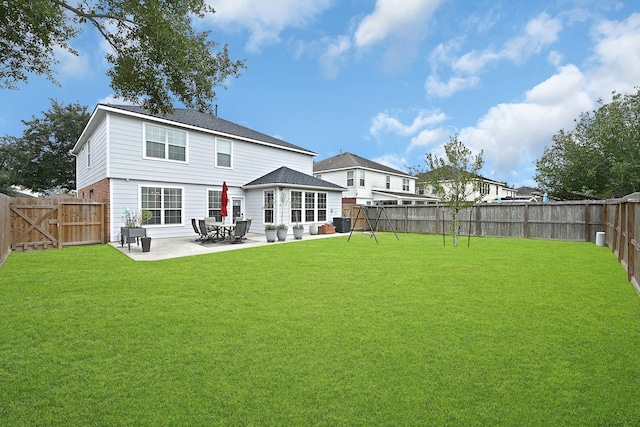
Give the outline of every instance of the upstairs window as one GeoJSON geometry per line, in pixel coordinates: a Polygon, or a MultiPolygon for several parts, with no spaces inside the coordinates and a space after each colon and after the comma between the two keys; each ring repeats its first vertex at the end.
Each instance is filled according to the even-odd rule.
{"type": "Polygon", "coordinates": [[[403,191],[409,191],[410,189],[409,179],[408,178],[404,178],[403,181],[403,191]]]}
{"type": "Polygon", "coordinates": [[[348,171],[347,174],[347,186],[349,187],[353,187],[354,185],[354,171],[348,171]]]}
{"type": "Polygon", "coordinates": [[[362,170],[360,171],[359,172],[359,186],[364,187],[365,185],[365,172],[366,171],[362,170]]]}
{"type": "Polygon", "coordinates": [[[232,149],[232,143],[230,140],[222,139],[218,138],[216,142],[216,166],[229,168],[231,167],[232,149]]]}
{"type": "Polygon", "coordinates": [[[490,184],[483,182],[480,186],[480,191],[481,195],[486,195],[490,194],[490,184]]]}
{"type": "Polygon", "coordinates": [[[386,189],[388,189],[388,191],[391,187],[390,181],[390,176],[387,175],[386,178],[386,189]]]}
{"type": "Polygon", "coordinates": [[[145,157],[162,159],[185,162],[186,161],[187,133],[183,131],[145,124],[145,157]]]}
{"type": "Polygon", "coordinates": [[[87,140],[87,168],[90,168],[91,166],[91,139],[87,140]]]}

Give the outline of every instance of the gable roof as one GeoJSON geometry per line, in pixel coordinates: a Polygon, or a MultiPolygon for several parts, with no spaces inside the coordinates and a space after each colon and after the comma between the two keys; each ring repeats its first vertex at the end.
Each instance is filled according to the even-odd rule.
{"type": "Polygon", "coordinates": [[[214,115],[184,108],[175,108],[172,114],[152,114],[147,110],[138,106],[124,105],[98,104],[90,120],[78,141],[79,144],[95,117],[108,111],[165,123],[216,134],[257,143],[300,152],[313,156],[317,155],[317,153],[282,140],[220,118],[214,115]]]}
{"type": "Polygon", "coordinates": [[[252,187],[274,186],[275,185],[307,187],[312,188],[320,188],[343,191],[345,188],[340,186],[323,180],[283,166],[244,185],[243,188],[252,187]]]}
{"type": "Polygon", "coordinates": [[[367,159],[351,153],[347,152],[314,163],[314,173],[317,173],[356,168],[368,169],[390,174],[399,175],[406,177],[416,179],[412,175],[367,159]]]}

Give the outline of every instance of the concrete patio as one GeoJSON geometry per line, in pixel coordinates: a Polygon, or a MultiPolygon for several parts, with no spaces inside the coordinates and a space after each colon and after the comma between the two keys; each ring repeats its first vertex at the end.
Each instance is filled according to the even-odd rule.
{"type": "Polygon", "coordinates": [[[183,257],[233,250],[243,249],[267,245],[292,244],[307,240],[338,237],[348,237],[350,233],[320,234],[314,235],[304,234],[303,239],[299,240],[295,240],[292,235],[288,235],[286,241],[269,243],[266,240],[264,233],[247,233],[246,238],[242,243],[234,244],[227,242],[203,243],[196,241],[196,236],[173,238],[162,238],[152,239],[151,243],[150,252],[142,252],[142,246],[132,243],[130,253],[127,243],[122,248],[119,241],[109,243],[115,248],[135,261],[152,261],[183,257]]]}

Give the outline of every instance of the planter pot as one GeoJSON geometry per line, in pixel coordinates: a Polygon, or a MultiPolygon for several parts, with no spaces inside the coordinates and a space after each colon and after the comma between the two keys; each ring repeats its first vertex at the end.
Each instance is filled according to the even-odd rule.
{"type": "Polygon", "coordinates": [[[277,235],[278,241],[285,241],[287,236],[287,232],[288,232],[287,228],[280,228],[278,229],[277,230],[277,235]]]}
{"type": "Polygon", "coordinates": [[[268,243],[269,242],[275,242],[277,234],[277,230],[273,229],[267,229],[269,230],[265,230],[265,235],[268,243]]]}
{"type": "Polygon", "coordinates": [[[309,234],[312,235],[317,235],[318,233],[318,226],[315,224],[311,224],[309,228],[309,234]]]}
{"type": "Polygon", "coordinates": [[[142,248],[142,252],[150,252],[151,237],[143,237],[141,238],[142,248]]]}
{"type": "Polygon", "coordinates": [[[304,231],[304,229],[303,227],[299,227],[299,228],[294,227],[293,230],[293,234],[295,239],[302,239],[304,231]]]}

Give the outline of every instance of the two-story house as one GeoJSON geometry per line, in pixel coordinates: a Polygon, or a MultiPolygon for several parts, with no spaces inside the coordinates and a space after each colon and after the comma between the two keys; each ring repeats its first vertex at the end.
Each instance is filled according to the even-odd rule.
{"type": "Polygon", "coordinates": [[[315,177],[347,188],[343,193],[343,209],[353,205],[382,205],[421,204],[437,202],[437,198],[426,195],[419,195],[415,193],[416,177],[409,174],[348,152],[340,154],[315,163],[313,168],[315,177]]]}
{"type": "Polygon", "coordinates": [[[313,177],[313,159],[316,153],[298,146],[205,113],[187,109],[177,109],[169,115],[152,114],[137,106],[98,104],[72,151],[76,158],[76,181],[78,198],[107,199],[106,218],[109,240],[117,240],[125,210],[150,211],[152,216],[146,227],[152,237],[176,237],[193,235],[191,218],[220,216],[223,182],[228,185],[227,223],[238,217],[252,218],[252,230],[261,230],[265,223],[301,223],[307,226],[316,223],[332,222],[332,217],[341,215],[341,195],[344,187],[313,177]]]}
{"type": "MultiPolygon", "coordinates": [[[[466,193],[466,200],[474,200],[479,199],[480,202],[498,202],[515,198],[517,191],[516,189],[508,187],[504,182],[497,181],[480,176],[477,177],[480,182],[480,186],[479,190],[474,190],[470,185],[466,193]]],[[[428,195],[436,197],[436,190],[424,179],[428,172],[419,179],[417,186],[417,193],[423,195],[428,195]]],[[[447,182],[440,182],[446,192],[448,187],[447,182]]]]}

